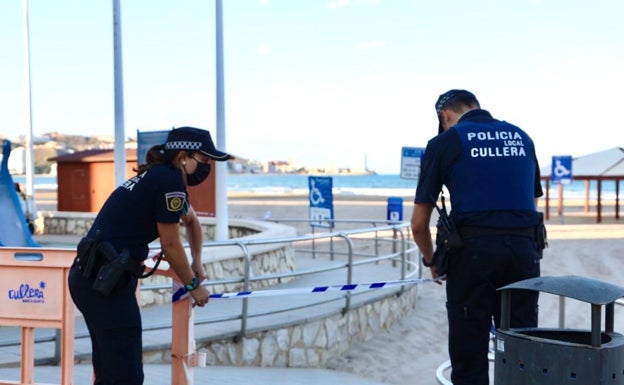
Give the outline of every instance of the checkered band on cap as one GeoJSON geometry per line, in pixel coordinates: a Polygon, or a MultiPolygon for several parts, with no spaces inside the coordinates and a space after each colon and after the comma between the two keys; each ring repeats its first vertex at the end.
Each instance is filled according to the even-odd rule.
{"type": "Polygon", "coordinates": [[[440,111],[444,108],[446,103],[460,92],[456,90],[452,90],[440,96],[437,102],[435,107],[436,111],[440,111]]]}
{"type": "Polygon", "coordinates": [[[167,142],[165,145],[165,149],[168,150],[182,150],[195,151],[199,151],[202,145],[202,142],[190,141],[173,141],[171,142],[167,142]]]}
{"type": "Polygon", "coordinates": [[[465,99],[474,99],[474,102],[478,103],[475,96],[471,92],[464,90],[458,89],[454,89],[448,91],[440,96],[435,104],[435,108],[437,112],[439,112],[447,107],[450,100],[460,96],[465,99]]]}

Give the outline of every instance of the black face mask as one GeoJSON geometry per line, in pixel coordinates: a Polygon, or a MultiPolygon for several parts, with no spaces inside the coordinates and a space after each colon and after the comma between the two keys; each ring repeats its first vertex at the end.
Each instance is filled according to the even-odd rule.
{"type": "Polygon", "coordinates": [[[195,171],[192,175],[187,173],[187,184],[190,186],[195,186],[201,184],[209,175],[211,171],[211,165],[208,163],[198,163],[195,171]]]}

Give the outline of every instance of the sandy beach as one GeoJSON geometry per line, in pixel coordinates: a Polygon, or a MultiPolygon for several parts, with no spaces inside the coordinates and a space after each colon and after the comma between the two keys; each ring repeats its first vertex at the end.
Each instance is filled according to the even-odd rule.
{"type": "MultiPolygon", "coordinates": [[[[401,385],[415,384],[424,385],[438,384],[435,378],[436,369],[447,360],[447,329],[444,286],[424,283],[418,290],[418,304],[411,316],[389,330],[367,341],[353,346],[346,352],[328,363],[327,368],[350,373],[388,384],[401,385]]],[[[545,251],[542,263],[542,275],[575,275],[593,278],[624,286],[624,277],[621,273],[624,269],[624,219],[614,219],[614,202],[603,202],[602,223],[596,224],[595,206],[591,206],[591,213],[584,212],[583,201],[566,202],[563,217],[557,215],[556,202],[551,201],[551,217],[547,222],[549,246],[545,251]]],[[[228,197],[228,217],[233,217],[308,219],[308,196],[268,196],[234,195],[228,197]]],[[[386,197],[334,197],[335,219],[386,220],[386,197]]],[[[566,327],[586,329],[590,327],[590,305],[573,300],[568,300],[565,313],[566,327]]],[[[542,294],[540,298],[540,327],[558,327],[558,298],[548,294],[542,294]]],[[[624,333],[624,307],[616,306],[615,321],[615,331],[624,333]]],[[[412,210],[412,197],[404,197],[403,219],[409,221],[412,210]]],[[[427,270],[424,277],[430,276],[427,270]]]]}

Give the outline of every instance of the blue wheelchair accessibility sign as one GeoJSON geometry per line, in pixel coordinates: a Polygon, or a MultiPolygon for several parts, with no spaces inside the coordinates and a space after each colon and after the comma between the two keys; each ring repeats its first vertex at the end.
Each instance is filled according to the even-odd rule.
{"type": "Polygon", "coordinates": [[[553,183],[563,184],[567,184],[571,183],[572,179],[572,156],[553,156],[552,158],[551,179],[553,183]]]}
{"type": "Polygon", "coordinates": [[[332,187],[333,182],[331,177],[322,177],[308,176],[309,194],[309,200],[310,204],[309,208],[310,216],[310,224],[313,226],[333,228],[333,219],[334,219],[332,187]]]}
{"type": "Polygon", "coordinates": [[[139,165],[146,162],[146,155],[151,147],[158,144],[162,144],[166,142],[168,134],[172,130],[163,130],[157,131],[141,132],[137,130],[137,140],[138,144],[137,153],[137,160],[139,165]]]}

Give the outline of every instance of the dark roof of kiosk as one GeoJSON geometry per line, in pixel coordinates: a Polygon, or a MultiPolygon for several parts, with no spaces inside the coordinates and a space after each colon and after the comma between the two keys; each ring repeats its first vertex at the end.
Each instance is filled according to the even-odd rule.
{"type": "MultiPolygon", "coordinates": [[[[98,162],[110,162],[114,161],[114,150],[110,149],[96,149],[94,150],[88,150],[59,156],[48,159],[51,161],[55,161],[58,163],[72,163],[79,162],[83,163],[98,162]]],[[[126,149],[126,161],[137,161],[137,153],[136,149],[126,149]]]]}

